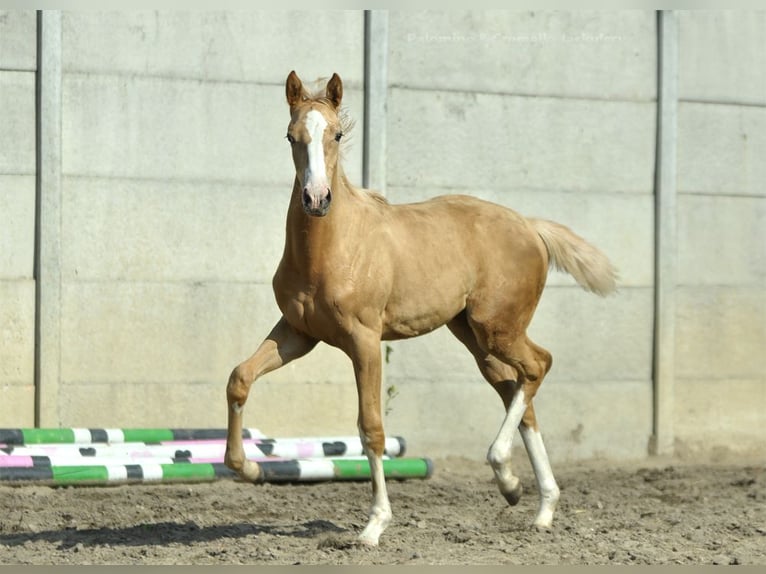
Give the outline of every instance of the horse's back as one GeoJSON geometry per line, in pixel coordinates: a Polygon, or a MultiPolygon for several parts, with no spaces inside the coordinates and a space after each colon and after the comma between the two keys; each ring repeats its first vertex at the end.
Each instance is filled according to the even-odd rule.
{"type": "MultiPolygon", "coordinates": [[[[452,252],[455,257],[464,256],[481,265],[483,261],[490,263],[496,259],[505,260],[525,254],[545,259],[545,248],[539,236],[528,219],[511,208],[471,196],[455,194],[438,196],[418,203],[391,205],[393,225],[397,230],[396,236],[414,246],[434,245],[452,252]]],[[[427,248],[423,253],[431,253],[427,248]]]]}

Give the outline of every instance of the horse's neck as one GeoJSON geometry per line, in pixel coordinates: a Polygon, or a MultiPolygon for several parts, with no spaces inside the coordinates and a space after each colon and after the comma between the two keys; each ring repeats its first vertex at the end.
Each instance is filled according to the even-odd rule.
{"type": "Polygon", "coordinates": [[[301,188],[296,178],[288,211],[284,257],[296,272],[305,272],[312,275],[323,272],[327,265],[340,265],[349,253],[349,242],[353,242],[355,224],[358,218],[355,212],[359,210],[358,192],[353,189],[342,173],[338,173],[331,186],[333,197],[329,212],[323,217],[308,216],[304,211],[301,202],[301,188]]]}

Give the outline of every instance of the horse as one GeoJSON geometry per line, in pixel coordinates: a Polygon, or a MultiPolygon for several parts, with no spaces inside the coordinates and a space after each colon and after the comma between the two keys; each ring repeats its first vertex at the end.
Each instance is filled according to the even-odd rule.
{"type": "Polygon", "coordinates": [[[517,427],[529,457],[541,499],[533,526],[549,529],[560,494],[537,422],[533,400],[553,361],[550,353],[530,340],[526,332],[545,285],[549,266],[569,273],[583,289],[604,296],[616,290],[617,270],[601,251],[563,225],[544,219],[527,218],[509,208],[466,195],[443,195],[419,203],[393,204],[374,191],[355,187],[345,175],[341,160],[341,143],[350,126],[342,104],[343,83],[335,72],[321,91],[310,92],[293,70],[286,79],[285,90],[290,117],[286,137],[291,149],[295,175],[287,213],[284,252],[273,278],[274,295],[282,316],[252,355],[233,369],[226,388],[228,423],[225,463],[244,480],[258,482],[262,472],[256,462],[245,459],[242,440],[243,411],[251,386],[258,378],[310,352],[321,341],[342,350],[352,361],[358,396],[358,430],[371,471],[372,503],[367,524],[357,538],[359,544],[374,546],[393,518],[382,463],[385,439],[381,410],[381,341],[404,339],[425,334],[445,325],[472,355],[481,374],[500,396],[505,410],[504,420],[486,455],[498,488],[510,505],[518,504],[523,486],[511,468],[511,445],[517,427]]]}

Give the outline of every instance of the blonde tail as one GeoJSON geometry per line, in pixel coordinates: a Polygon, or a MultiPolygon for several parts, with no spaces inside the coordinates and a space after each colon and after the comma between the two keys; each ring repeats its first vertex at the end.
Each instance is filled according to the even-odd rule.
{"type": "Polygon", "coordinates": [[[551,221],[539,219],[530,219],[531,224],[542,239],[547,249],[551,265],[557,269],[569,273],[582,288],[602,296],[606,296],[616,290],[617,272],[615,268],[604,253],[563,225],[551,221]]]}

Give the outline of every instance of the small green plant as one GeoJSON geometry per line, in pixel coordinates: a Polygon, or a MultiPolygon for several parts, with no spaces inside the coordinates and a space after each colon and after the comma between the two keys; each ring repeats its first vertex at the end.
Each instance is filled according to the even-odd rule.
{"type": "Polygon", "coordinates": [[[392,411],[391,401],[399,394],[399,392],[395,385],[390,385],[386,388],[385,411],[385,415],[388,416],[392,411]]]}
{"type": "MultiPolygon", "coordinates": [[[[384,409],[385,416],[388,416],[392,411],[391,401],[398,395],[398,391],[395,385],[389,385],[386,389],[386,395],[384,409]]],[[[392,346],[388,344],[385,344],[385,349],[384,359],[386,364],[389,364],[391,356],[394,350],[392,346]]]]}

